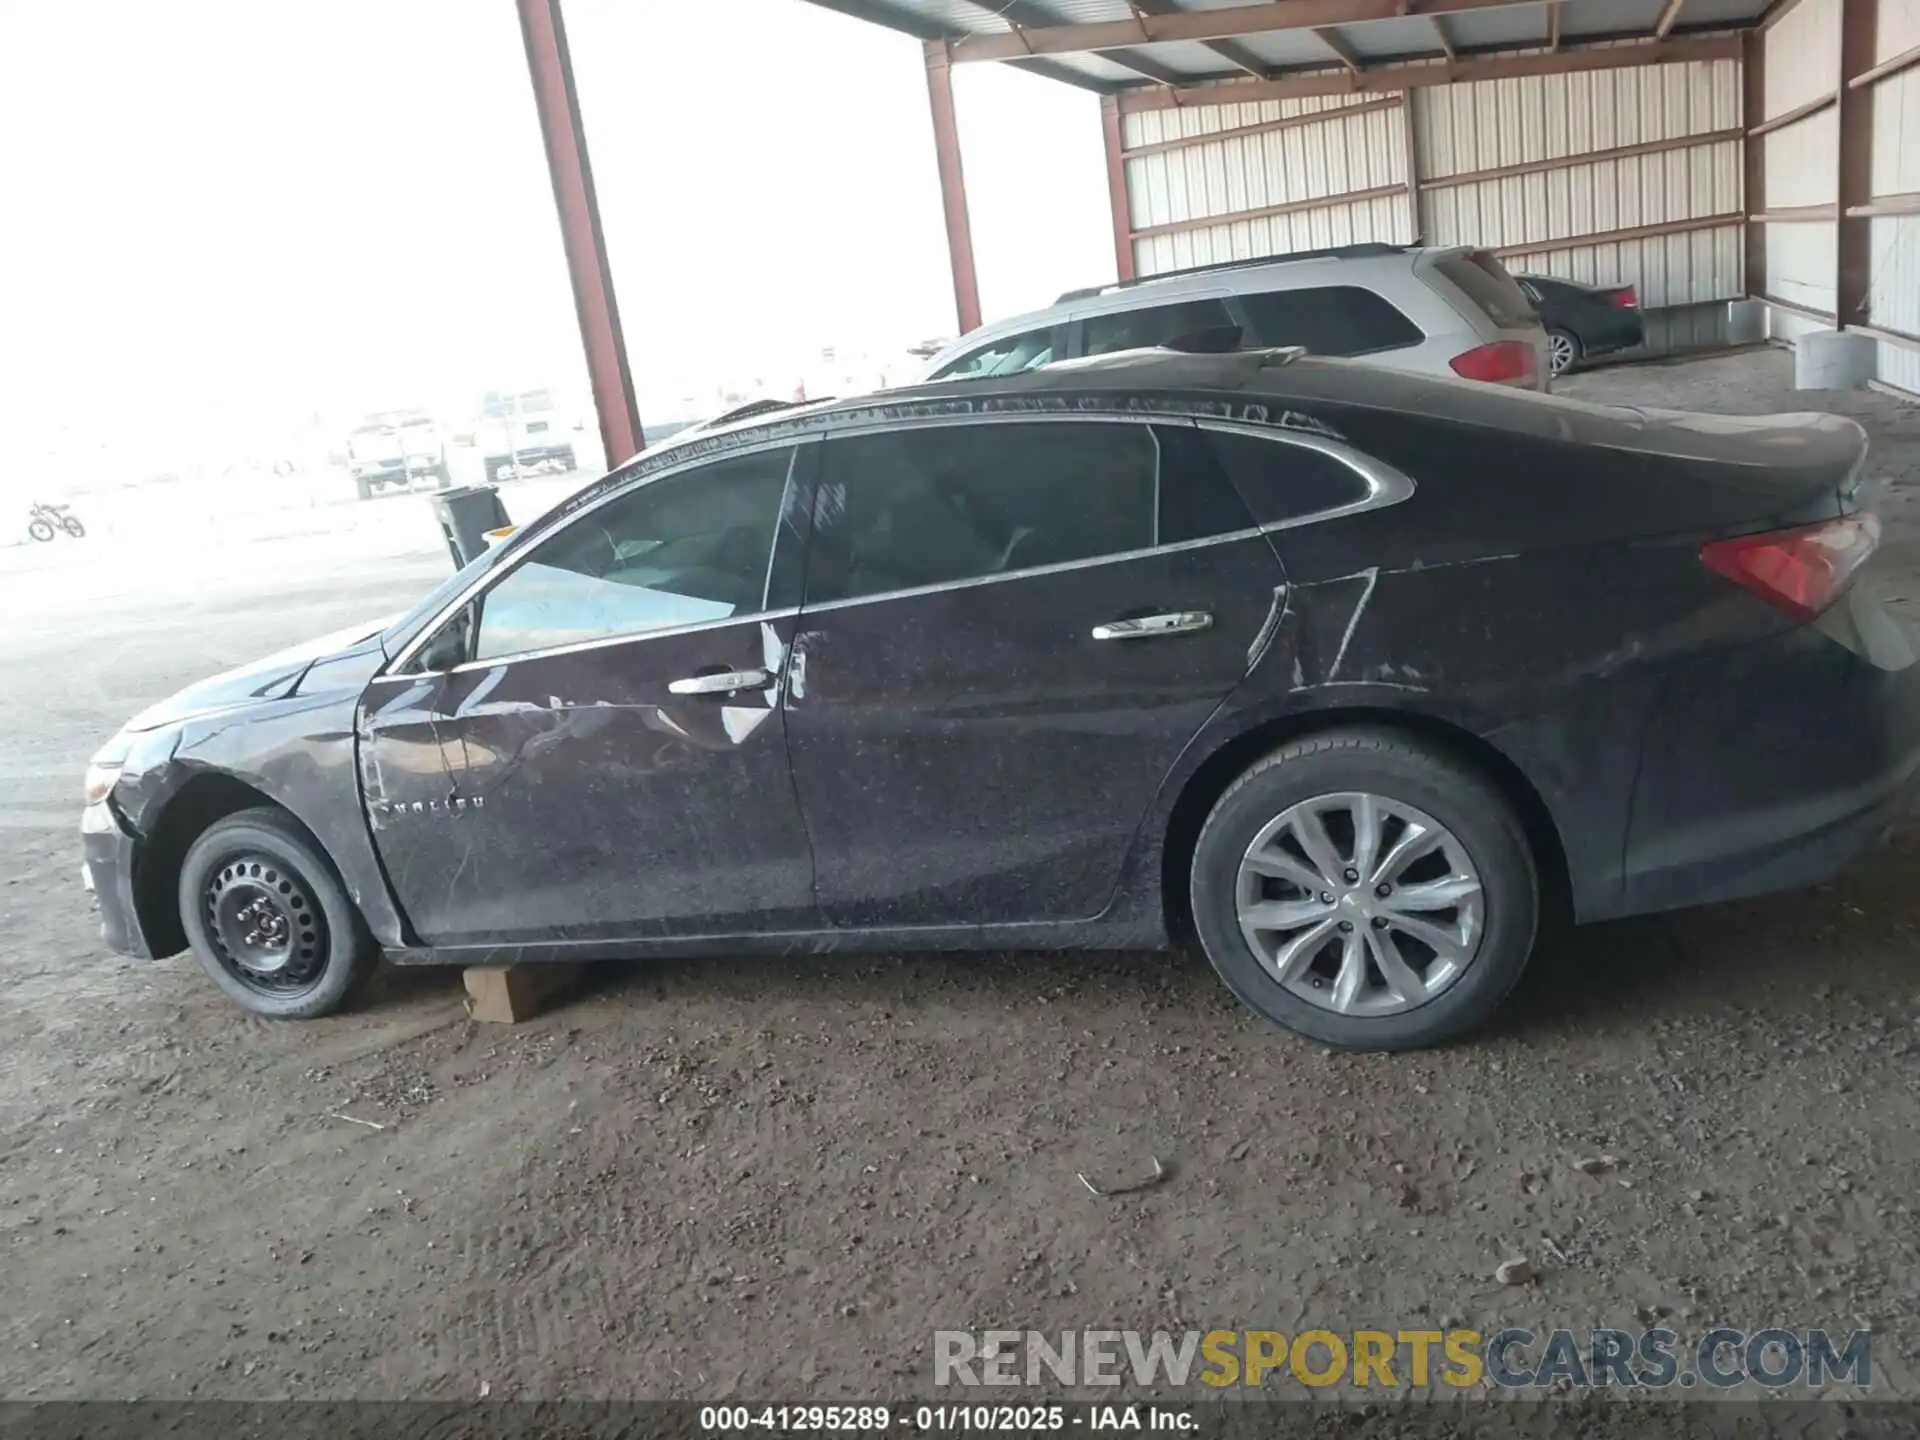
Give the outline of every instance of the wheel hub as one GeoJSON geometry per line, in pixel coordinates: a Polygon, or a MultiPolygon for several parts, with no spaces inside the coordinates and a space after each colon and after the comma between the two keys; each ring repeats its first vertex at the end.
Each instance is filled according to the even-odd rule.
{"type": "Polygon", "coordinates": [[[1401,802],[1361,791],[1319,796],[1291,807],[1260,830],[1243,856],[1236,886],[1236,909],[1244,938],[1272,977],[1290,992],[1321,1008],[1360,1017],[1392,1014],[1424,1004],[1455,983],[1477,956],[1484,931],[1483,894],[1479,876],[1461,842],[1432,816],[1401,802]]]}
{"type": "Polygon", "coordinates": [[[204,896],[208,933],[221,965],[244,984],[264,992],[282,994],[310,985],[324,967],[327,946],[324,917],[304,880],[282,862],[265,855],[243,855],[224,863],[208,882],[204,896]]]}

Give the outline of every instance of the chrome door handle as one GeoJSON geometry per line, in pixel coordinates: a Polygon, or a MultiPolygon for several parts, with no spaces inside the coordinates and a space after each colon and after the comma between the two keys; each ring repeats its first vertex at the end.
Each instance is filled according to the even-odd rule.
{"type": "Polygon", "coordinates": [[[1136,639],[1191,633],[1207,629],[1214,621],[1209,611],[1179,611],[1143,617],[1119,620],[1095,626],[1090,634],[1097,640],[1113,640],[1136,639]]]}
{"type": "Polygon", "coordinates": [[[670,692],[675,695],[694,696],[727,694],[741,690],[764,687],[770,679],[768,672],[762,669],[698,675],[674,680],[668,686],[670,692]]]}

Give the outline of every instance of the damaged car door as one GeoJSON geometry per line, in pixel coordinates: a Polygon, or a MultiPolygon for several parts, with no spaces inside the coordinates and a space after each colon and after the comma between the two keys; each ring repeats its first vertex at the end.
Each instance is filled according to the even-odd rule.
{"type": "Polygon", "coordinates": [[[813,923],[812,860],[791,783],[781,702],[793,634],[807,508],[796,487],[811,446],[782,445],[734,453],[649,479],[586,509],[509,559],[367,692],[360,718],[360,766],[368,820],[393,889],[415,933],[428,945],[455,946],[723,934],[813,923]]]}

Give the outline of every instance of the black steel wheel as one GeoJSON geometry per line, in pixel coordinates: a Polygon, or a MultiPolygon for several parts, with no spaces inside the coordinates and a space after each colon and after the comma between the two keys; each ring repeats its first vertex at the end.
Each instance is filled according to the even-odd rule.
{"type": "Polygon", "coordinates": [[[182,866],[179,895],[183,924],[197,960],[226,994],[254,1013],[277,1018],[309,1018],[335,1010],[373,967],[378,952],[332,867],[305,830],[282,811],[264,808],[239,812],[212,825],[190,849],[182,866]]]}

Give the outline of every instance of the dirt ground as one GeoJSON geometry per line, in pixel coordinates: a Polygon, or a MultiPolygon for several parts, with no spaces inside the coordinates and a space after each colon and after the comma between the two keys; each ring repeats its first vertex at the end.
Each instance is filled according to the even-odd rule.
{"type": "MultiPolygon", "coordinates": [[[[1920,1394],[1920,979],[1915,839],[1901,839],[1818,892],[1588,929],[1548,947],[1493,1034],[1441,1053],[1341,1057],[1271,1031],[1238,1008],[1199,957],[1158,955],[793,958],[604,967],[585,993],[522,1028],[470,1024],[453,973],[390,974],[356,1012],[303,1026],[254,1022],[223,1001],[188,958],[137,964],[104,953],[77,876],[79,777],[89,752],[139,706],[212,669],[399,606],[445,568],[417,499],[386,501],[394,520],[195,557],[73,544],[0,552],[0,866],[0,1397],[891,1398],[930,1394],[935,1329],[1529,1327],[1666,1324],[1691,1337],[1714,1325],[1873,1328],[1875,1393],[1920,1394]],[[1123,1199],[1094,1199],[1075,1174],[1114,1184],[1146,1174],[1156,1156],[1172,1171],[1164,1185],[1123,1199]],[[1500,1288],[1494,1267],[1524,1254],[1541,1270],[1533,1286],[1500,1288]]],[[[1723,410],[1842,409],[1871,427],[1895,544],[1920,563],[1920,414],[1878,395],[1791,394],[1788,357],[1764,351],[1580,376],[1563,387],[1578,396],[1723,410]]]]}

